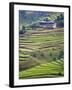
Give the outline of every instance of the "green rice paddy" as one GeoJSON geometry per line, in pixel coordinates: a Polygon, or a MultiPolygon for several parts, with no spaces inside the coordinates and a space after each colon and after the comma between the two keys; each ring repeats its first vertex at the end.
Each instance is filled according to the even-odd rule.
{"type": "Polygon", "coordinates": [[[64,32],[63,28],[58,29],[60,28],[56,29],[48,30],[39,30],[39,29],[35,31],[36,30],[28,30],[26,33],[19,37],[19,79],[23,79],[36,78],[43,78],[47,77],[48,78],[63,77],[64,75],[64,62],[63,57],[64,51],[63,53],[64,49],[64,32]]]}

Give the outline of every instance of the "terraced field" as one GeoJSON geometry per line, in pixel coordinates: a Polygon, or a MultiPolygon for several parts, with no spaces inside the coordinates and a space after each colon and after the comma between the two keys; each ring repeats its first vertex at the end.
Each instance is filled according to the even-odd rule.
{"type": "Polygon", "coordinates": [[[20,79],[35,78],[40,78],[45,77],[43,78],[48,77],[46,78],[60,77],[64,76],[64,59],[63,61],[64,55],[64,29],[62,28],[57,28],[59,29],[45,30],[29,30],[25,32],[27,33],[21,34],[20,33],[19,40],[19,77],[20,79]]]}

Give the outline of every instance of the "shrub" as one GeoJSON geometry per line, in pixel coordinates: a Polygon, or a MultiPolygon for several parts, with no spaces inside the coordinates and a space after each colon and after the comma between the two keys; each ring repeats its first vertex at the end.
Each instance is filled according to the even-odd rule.
{"type": "Polygon", "coordinates": [[[62,75],[61,71],[60,73],[59,71],[58,75],[62,75]]]}
{"type": "Polygon", "coordinates": [[[63,49],[59,52],[58,59],[64,58],[64,50],[63,49]]]}

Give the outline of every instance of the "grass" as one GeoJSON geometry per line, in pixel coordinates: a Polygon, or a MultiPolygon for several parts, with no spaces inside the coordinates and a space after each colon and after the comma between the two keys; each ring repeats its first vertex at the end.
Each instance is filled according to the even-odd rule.
{"type": "Polygon", "coordinates": [[[40,42],[51,41],[61,40],[60,39],[62,40],[64,38],[62,34],[58,34],[60,35],[50,35],[46,36],[48,35],[44,36],[46,35],[40,36],[35,36],[37,35],[33,36],[29,36],[24,40],[20,40],[20,42],[30,42],[30,41],[35,43],[38,42],[36,43],[40,42]]]}
{"type": "MultiPolygon", "coordinates": [[[[58,74],[61,73],[62,76],[63,76],[63,66],[62,65],[60,66],[59,63],[58,63],[56,61],[55,62],[54,61],[46,64],[42,64],[38,66],[36,66],[25,71],[22,71],[19,74],[20,75],[20,78],[36,77],[36,76],[40,76],[40,75],[54,75],[55,78],[55,75],[61,76],[58,74]],[[56,65],[55,62],[57,63],[56,65]],[[53,62],[54,62],[54,63],[53,62]]],[[[52,76],[53,77],[53,76],[52,76]]]]}

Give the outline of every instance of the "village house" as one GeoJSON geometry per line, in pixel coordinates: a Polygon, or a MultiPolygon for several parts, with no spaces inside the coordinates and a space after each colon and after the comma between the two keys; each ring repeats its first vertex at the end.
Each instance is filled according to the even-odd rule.
{"type": "Polygon", "coordinates": [[[31,30],[42,29],[53,29],[57,27],[57,25],[55,21],[41,21],[36,24],[32,24],[30,27],[33,29],[31,30]]]}
{"type": "Polygon", "coordinates": [[[56,22],[54,21],[41,21],[40,23],[39,21],[40,27],[49,29],[53,29],[56,28],[56,22]]]}

